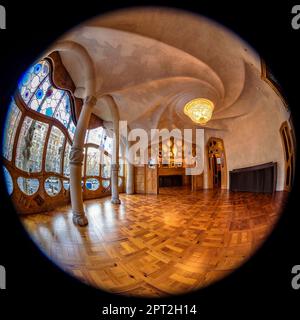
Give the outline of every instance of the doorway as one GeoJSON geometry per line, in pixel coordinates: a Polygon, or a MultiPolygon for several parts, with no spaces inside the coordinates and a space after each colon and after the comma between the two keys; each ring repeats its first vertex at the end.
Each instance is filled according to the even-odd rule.
{"type": "Polygon", "coordinates": [[[209,188],[218,189],[227,189],[227,170],[225,152],[223,140],[219,138],[213,138],[213,137],[208,140],[207,146],[208,156],[208,184],[209,188]]]}
{"type": "Polygon", "coordinates": [[[221,167],[220,158],[213,154],[212,157],[213,175],[213,188],[221,188],[221,179],[222,181],[221,172],[221,167]]]}
{"type": "Polygon", "coordinates": [[[289,191],[291,191],[292,186],[294,178],[295,166],[295,141],[293,133],[292,127],[289,126],[287,121],[286,121],[282,123],[280,130],[282,140],[285,159],[285,173],[284,186],[284,190],[289,191]]]}

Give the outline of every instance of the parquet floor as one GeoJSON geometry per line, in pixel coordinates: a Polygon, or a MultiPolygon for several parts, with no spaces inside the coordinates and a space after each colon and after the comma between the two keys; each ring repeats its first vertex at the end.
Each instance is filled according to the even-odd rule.
{"type": "Polygon", "coordinates": [[[88,284],[114,293],[138,296],[162,296],[182,293],[205,286],[223,277],[236,268],[252,254],[271,230],[280,213],[282,205],[286,198],[285,193],[279,192],[274,195],[246,193],[231,193],[227,191],[216,191],[210,190],[193,193],[183,188],[161,188],[160,195],[121,195],[122,205],[112,205],[109,198],[85,201],[89,225],[85,228],[73,226],[70,206],[61,207],[54,212],[26,216],[21,219],[33,238],[51,259],[68,272],[88,284]]]}

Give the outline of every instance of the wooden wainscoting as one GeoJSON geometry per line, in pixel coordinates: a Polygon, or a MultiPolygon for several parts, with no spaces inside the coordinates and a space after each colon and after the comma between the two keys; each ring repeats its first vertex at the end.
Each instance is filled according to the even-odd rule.
{"type": "Polygon", "coordinates": [[[158,194],[158,170],[157,166],[151,167],[150,169],[147,165],[144,165],[140,166],[135,166],[135,193],[140,194],[158,194]]]}
{"type": "Polygon", "coordinates": [[[191,178],[192,183],[191,185],[191,189],[192,191],[196,191],[203,190],[203,184],[204,186],[203,177],[203,173],[200,175],[192,175],[191,178]]]}
{"type": "Polygon", "coordinates": [[[158,166],[156,165],[150,168],[147,166],[145,166],[146,178],[146,193],[149,194],[158,194],[158,166]]]}
{"type": "Polygon", "coordinates": [[[145,194],[146,190],[146,186],[145,179],[146,178],[145,173],[145,166],[143,165],[141,166],[135,166],[135,184],[134,182],[135,189],[135,193],[141,194],[145,194]]]}
{"type": "Polygon", "coordinates": [[[233,191],[262,192],[273,193],[276,191],[277,173],[277,163],[271,162],[260,165],[249,167],[237,169],[230,171],[230,190],[233,191]]]}

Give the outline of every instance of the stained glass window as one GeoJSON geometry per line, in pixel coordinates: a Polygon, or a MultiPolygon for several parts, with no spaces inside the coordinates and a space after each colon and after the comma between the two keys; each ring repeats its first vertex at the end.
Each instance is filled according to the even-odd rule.
{"type": "Polygon", "coordinates": [[[112,154],[112,138],[108,136],[106,136],[104,142],[104,146],[103,146],[105,151],[106,151],[110,154],[112,154]]]}
{"type": "Polygon", "coordinates": [[[98,180],[94,178],[89,178],[91,179],[87,179],[86,182],[86,188],[89,190],[95,191],[96,190],[99,188],[99,184],[100,185],[98,180]]]}
{"type": "Polygon", "coordinates": [[[32,195],[37,192],[37,191],[39,187],[39,180],[37,179],[26,178],[22,177],[18,177],[17,182],[18,185],[21,191],[27,195],[32,195]]]}
{"type": "Polygon", "coordinates": [[[70,100],[68,95],[65,93],[61,98],[59,102],[58,106],[55,112],[54,117],[58,120],[59,120],[67,129],[69,124],[71,113],[70,104],[70,100]]]}
{"type": "Polygon", "coordinates": [[[49,73],[50,67],[48,62],[44,60],[29,68],[23,76],[19,84],[19,90],[22,97],[25,103],[28,103],[32,97],[33,97],[39,86],[45,79],[46,77],[49,73]]]}
{"type": "Polygon", "coordinates": [[[3,166],[3,170],[4,178],[5,181],[8,194],[11,195],[13,192],[13,181],[11,176],[9,172],[6,167],[3,166]]]}
{"type": "Polygon", "coordinates": [[[89,176],[99,176],[100,174],[100,150],[95,148],[88,148],[87,150],[86,169],[86,175],[89,176]]]}
{"type": "MultiPolygon", "coordinates": [[[[4,158],[11,162],[13,155],[13,149],[17,131],[20,129],[16,146],[15,166],[19,169],[29,173],[34,173],[41,172],[44,168],[46,172],[52,172],[53,174],[45,180],[43,188],[51,196],[55,196],[60,192],[63,186],[66,191],[71,187],[69,182],[70,172],[69,157],[71,149],[71,145],[67,138],[67,134],[62,127],[61,124],[67,129],[70,138],[73,139],[76,128],[71,116],[72,98],[68,91],[57,88],[52,82],[51,65],[47,60],[42,60],[29,68],[24,74],[20,80],[18,86],[18,91],[26,106],[30,109],[54,120],[52,122],[35,120],[34,112],[24,111],[17,106],[19,100],[13,100],[9,106],[5,123],[2,153],[4,158]],[[65,178],[62,182],[59,177],[55,177],[55,174],[63,174],[65,178]],[[21,124],[22,112],[24,112],[25,118],[21,124]],[[63,154],[64,144],[65,146],[65,153],[63,154]],[[51,129],[49,136],[48,129],[51,129]]],[[[15,187],[19,188],[23,193],[30,196],[37,192],[39,189],[42,177],[36,178],[20,177],[17,178],[15,187]]],[[[88,154],[88,170],[89,175],[100,175],[100,150],[92,148],[88,154]]],[[[3,167],[4,177],[9,195],[12,194],[14,187],[12,178],[7,168],[3,167]]],[[[92,141],[100,140],[99,135],[104,130],[98,127],[95,131],[91,130],[91,136],[92,141]]],[[[100,184],[97,179],[88,179],[90,183],[90,190],[96,190],[100,184]]]]}
{"type": "Polygon", "coordinates": [[[24,171],[29,172],[40,172],[42,168],[42,162],[45,140],[48,128],[48,124],[35,120],[29,117],[25,117],[24,121],[22,125],[20,133],[17,147],[16,158],[16,167],[24,171]]]}
{"type": "Polygon", "coordinates": [[[48,95],[48,89],[49,89],[51,85],[49,76],[47,76],[43,82],[42,81],[32,97],[31,98],[28,103],[28,107],[29,107],[34,110],[44,114],[46,114],[45,107],[43,108],[42,109],[42,105],[45,105],[44,102],[46,98],[48,95]]]}
{"type": "Polygon", "coordinates": [[[3,139],[3,149],[2,151],[5,158],[10,161],[12,160],[12,155],[15,136],[18,125],[20,121],[21,116],[21,112],[14,101],[12,101],[9,107],[5,123],[3,139]]]}
{"type": "Polygon", "coordinates": [[[45,191],[46,191],[48,195],[53,196],[57,195],[60,192],[61,188],[61,182],[59,178],[53,176],[48,178],[45,181],[44,188],[45,186],[45,191]]]}
{"type": "Polygon", "coordinates": [[[65,91],[54,87],[51,82],[50,77],[50,65],[45,59],[32,67],[24,74],[19,84],[19,90],[24,101],[28,106],[30,108],[49,117],[54,117],[68,129],[71,139],[73,139],[75,130],[75,126],[71,118],[71,102],[69,94],[65,91]]]}
{"type": "Polygon", "coordinates": [[[102,164],[102,177],[105,178],[110,178],[111,172],[111,161],[110,157],[109,157],[103,153],[102,156],[103,157],[102,164]]]}
{"type": "Polygon", "coordinates": [[[75,132],[76,127],[75,126],[72,120],[70,120],[70,123],[68,129],[69,134],[72,140],[73,140],[75,132]]]}
{"type": "Polygon", "coordinates": [[[63,182],[63,186],[65,190],[69,190],[70,186],[70,184],[69,180],[64,180],[63,182]]]}
{"type": "Polygon", "coordinates": [[[86,139],[86,143],[92,143],[98,145],[100,145],[104,134],[104,129],[102,127],[98,127],[98,128],[88,130],[87,133],[86,139]]]}
{"type": "Polygon", "coordinates": [[[61,173],[61,165],[63,146],[65,138],[65,137],[61,130],[55,126],[53,126],[51,130],[51,131],[48,142],[46,158],[45,169],[48,172],[52,172],[61,173]]]}
{"type": "Polygon", "coordinates": [[[102,180],[102,185],[104,188],[108,188],[110,184],[110,181],[108,180],[102,180]]]}
{"type": "Polygon", "coordinates": [[[69,142],[66,143],[66,144],[64,156],[64,160],[63,175],[67,177],[71,176],[70,175],[69,157],[70,156],[71,146],[69,142]]]}

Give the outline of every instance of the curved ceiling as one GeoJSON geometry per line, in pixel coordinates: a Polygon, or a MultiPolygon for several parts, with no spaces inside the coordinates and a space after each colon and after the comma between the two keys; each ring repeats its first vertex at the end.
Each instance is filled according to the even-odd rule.
{"type": "MultiPolygon", "coordinates": [[[[261,66],[259,56],[246,44],[236,36],[223,27],[203,17],[180,11],[160,8],[120,10],[119,11],[96,18],[70,32],[59,40],[72,40],[84,46],[90,55],[95,67],[97,95],[100,96],[109,93],[116,100],[121,120],[127,120],[130,128],[190,128],[195,126],[183,112],[185,102],[198,97],[208,98],[214,102],[215,108],[212,119],[204,128],[223,130],[228,129],[228,120],[243,117],[252,110],[253,96],[257,98],[257,87],[265,88],[261,85],[261,66]]],[[[82,73],[82,66],[70,52],[61,52],[63,63],[78,88],[86,86],[82,73]]],[[[109,107],[99,98],[95,112],[96,115],[106,121],[112,120],[109,107]]]]}

